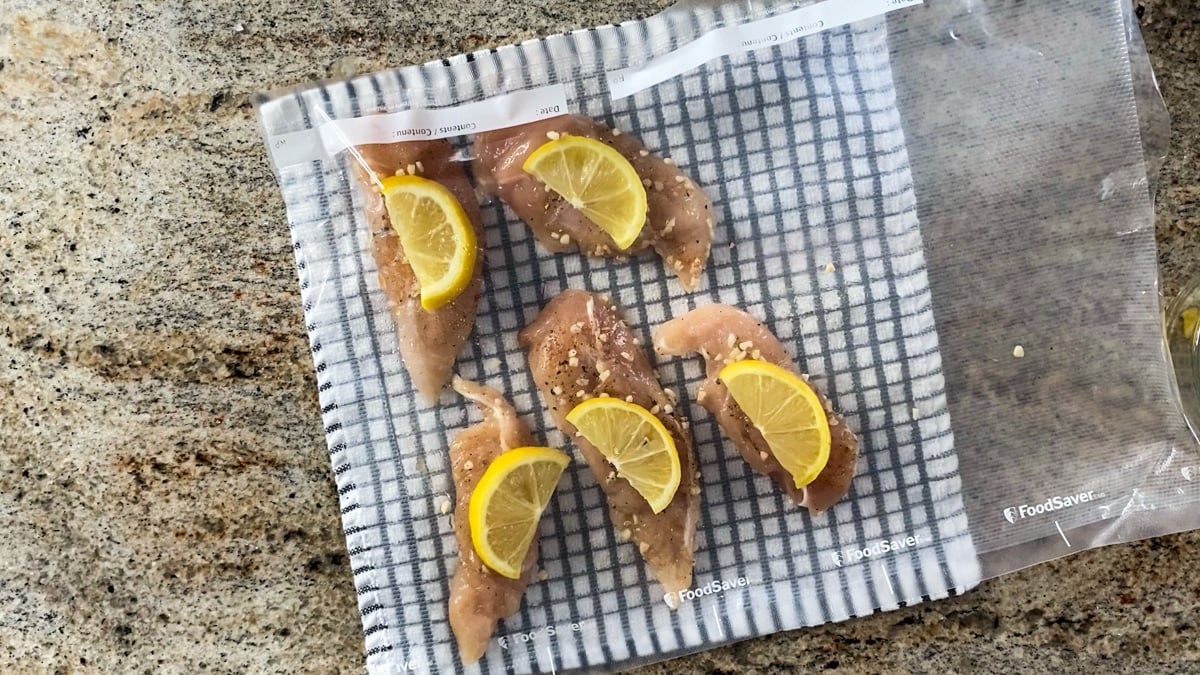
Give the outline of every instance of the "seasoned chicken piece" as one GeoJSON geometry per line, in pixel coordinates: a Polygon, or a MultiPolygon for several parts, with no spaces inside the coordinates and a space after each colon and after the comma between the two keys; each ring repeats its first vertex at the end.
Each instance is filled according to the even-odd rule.
{"type": "Polygon", "coordinates": [[[625,256],[653,247],[678,277],[686,290],[695,290],[708,257],[713,233],[713,212],[710,201],[700,188],[671,161],[650,153],[638,139],[583,116],[567,115],[480,134],[475,139],[476,154],[475,167],[476,178],[484,188],[504,201],[528,224],[542,245],[554,253],[577,248],[589,256],[625,256]],[[573,135],[594,138],[609,144],[629,160],[646,185],[648,211],[646,223],[639,238],[626,251],[620,251],[611,237],[565,200],[522,169],[525,159],[541,145],[562,135],[573,135]]]}
{"type": "Polygon", "coordinates": [[[494,389],[455,377],[452,386],[457,392],[479,405],[484,415],[483,421],[458,433],[449,446],[455,492],[454,522],[459,561],[450,584],[449,621],[457,641],[463,663],[473,663],[483,655],[499,620],[515,613],[519,608],[524,591],[535,575],[538,546],[535,538],[524,560],[520,579],[509,579],[487,568],[477,557],[470,534],[469,505],[471,494],[490,463],[505,451],[534,444],[530,432],[509,403],[494,389]]]}
{"type": "Polygon", "coordinates": [[[737,405],[718,375],[724,365],[746,358],[769,362],[793,372],[797,371],[785,348],[763,323],[739,309],[727,305],[713,304],[695,309],[683,316],[664,323],[654,331],[654,348],[658,354],[679,356],[698,353],[705,358],[707,378],[700,386],[696,400],[714,416],[724,431],[753,469],[770,477],[799,504],[816,513],[829,508],[845,495],[854,476],[858,451],[858,439],[833,409],[828,399],[817,391],[826,411],[831,433],[831,449],[827,465],[815,480],[803,488],[796,488],[792,477],[774,456],[762,435],[737,405]]]}
{"type": "Polygon", "coordinates": [[[675,400],[663,390],[636,339],[609,301],[581,290],[567,290],[554,298],[519,336],[519,343],[527,350],[531,373],[558,427],[578,446],[608,500],[611,519],[621,539],[631,539],[669,595],[691,586],[700,489],[698,470],[688,426],[674,411],[675,400]],[[661,513],[655,514],[648,503],[625,479],[616,476],[610,463],[598,449],[577,433],[565,417],[579,402],[601,394],[622,398],[652,411],[671,433],[679,456],[681,479],[674,499],[661,513]]]}
{"type": "Polygon", "coordinates": [[[441,183],[457,198],[475,230],[477,246],[482,246],[483,236],[479,207],[472,187],[460,163],[452,161],[452,147],[444,140],[359,145],[350,153],[352,170],[360,185],[366,215],[372,236],[372,247],[382,289],[387,296],[398,333],[400,354],[415,387],[428,403],[434,402],[449,379],[457,356],[473,328],[481,285],[483,250],[477,249],[475,268],[470,282],[456,298],[436,310],[425,310],[421,304],[419,283],[406,258],[399,239],[391,224],[380,190],[379,179],[408,171],[441,183]]]}

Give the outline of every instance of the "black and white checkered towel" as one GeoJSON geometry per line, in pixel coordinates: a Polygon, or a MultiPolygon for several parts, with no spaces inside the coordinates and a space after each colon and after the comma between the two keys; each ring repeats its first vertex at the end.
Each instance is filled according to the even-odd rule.
{"type": "MultiPolygon", "coordinates": [[[[573,110],[636,135],[652,150],[675,159],[712,197],[718,216],[712,255],[701,290],[689,295],[653,255],[624,262],[540,250],[528,229],[499,203],[485,204],[486,282],[474,335],[457,363],[458,373],[504,390],[545,444],[570,449],[542,407],[515,336],[560,289],[585,288],[611,295],[647,345],[653,326],[713,300],[736,305],[766,320],[862,438],[862,454],[850,494],[832,510],[815,517],[790,503],[766,478],[751,471],[698,404],[680,403],[691,420],[705,488],[695,567],[697,596],[671,611],[632,545],[619,542],[608,521],[603,494],[581,461],[570,466],[543,521],[540,564],[549,577],[529,587],[520,612],[500,624],[496,640],[478,666],[461,666],[447,620],[448,581],[457,559],[452,522],[440,509],[452,493],[447,444],[477,414],[448,391],[435,408],[420,404],[398,355],[396,334],[369,250],[369,234],[342,158],[276,167],[288,210],[323,413],[372,672],[559,672],[572,669],[615,669],[773,632],[841,620],[953,594],[979,583],[980,570],[964,513],[914,194],[888,57],[886,21],[876,18],[786,43],[722,57],[631,97],[611,100],[603,74],[670,50],[715,27],[745,20],[742,7],[681,11],[307,89],[259,103],[267,138],[332,120],[405,109],[411,90],[430,92],[432,106],[478,100],[502,91],[564,83],[573,110]]],[[[703,374],[699,359],[658,361],[663,385],[692,393],[703,374]]],[[[469,153],[470,138],[454,141],[469,153]]]]}

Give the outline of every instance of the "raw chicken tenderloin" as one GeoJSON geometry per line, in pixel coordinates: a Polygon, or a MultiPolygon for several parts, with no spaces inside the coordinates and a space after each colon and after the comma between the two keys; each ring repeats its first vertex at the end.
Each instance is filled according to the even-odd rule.
{"type": "Polygon", "coordinates": [[[625,256],[653,247],[689,292],[698,288],[701,273],[708,259],[713,232],[713,211],[710,201],[700,188],[671,161],[650,153],[635,137],[609,128],[585,116],[566,115],[514,127],[479,134],[476,138],[475,174],[481,186],[504,201],[527,223],[543,246],[554,253],[577,248],[589,256],[625,256]],[[639,238],[625,251],[618,250],[612,238],[561,197],[522,169],[525,159],[541,145],[563,135],[583,136],[600,140],[612,146],[630,162],[646,186],[648,211],[646,223],[639,238]]]}
{"type": "Polygon", "coordinates": [[[558,427],[576,443],[608,500],[611,519],[621,539],[631,539],[670,598],[691,586],[700,489],[692,441],[682,419],[673,412],[675,400],[662,389],[643,351],[613,305],[601,297],[579,290],[566,290],[548,303],[537,318],[519,334],[520,344],[527,350],[531,373],[558,427]],[[566,416],[579,402],[603,394],[631,401],[653,412],[673,436],[680,462],[681,480],[673,501],[660,513],[654,514],[646,500],[624,479],[616,476],[609,461],[566,420],[566,416]]]}
{"type": "Polygon", "coordinates": [[[796,488],[792,477],[774,456],[762,435],[742,411],[718,377],[720,370],[729,363],[748,358],[769,362],[793,372],[797,371],[785,348],[763,323],[741,310],[727,305],[713,304],[695,309],[685,315],[662,324],[654,331],[654,348],[658,354],[680,356],[698,353],[705,358],[707,379],[700,385],[696,400],[714,416],[724,431],[753,469],[770,477],[799,504],[816,513],[829,508],[846,494],[855,472],[859,440],[832,408],[828,399],[817,391],[826,411],[831,433],[830,457],[825,468],[813,482],[802,488],[796,488]]]}
{"type": "Polygon", "coordinates": [[[494,389],[455,377],[453,383],[455,390],[478,405],[484,413],[483,421],[458,433],[451,443],[450,454],[455,492],[454,522],[459,561],[450,584],[449,619],[464,663],[474,663],[484,654],[499,620],[515,613],[519,608],[524,591],[535,575],[538,546],[535,538],[523,563],[521,578],[514,580],[493,572],[481,563],[475,553],[469,527],[469,503],[472,492],[490,463],[506,450],[535,444],[530,432],[509,403],[494,389]]]}
{"type": "Polygon", "coordinates": [[[419,284],[406,258],[399,239],[392,226],[380,190],[379,179],[408,171],[439,182],[453,194],[462,206],[475,231],[477,246],[482,246],[483,236],[479,207],[472,187],[460,163],[452,161],[452,146],[444,140],[358,145],[352,153],[350,161],[361,187],[365,211],[372,236],[372,250],[379,272],[379,278],[397,328],[401,356],[416,389],[429,404],[436,401],[442,388],[450,378],[455,360],[473,328],[480,291],[484,253],[478,247],[475,268],[470,282],[456,298],[436,310],[426,310],[421,305],[419,284]]]}

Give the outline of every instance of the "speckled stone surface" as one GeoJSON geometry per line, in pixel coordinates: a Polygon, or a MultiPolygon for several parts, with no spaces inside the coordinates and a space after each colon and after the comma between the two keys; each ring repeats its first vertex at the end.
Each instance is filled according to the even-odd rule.
{"type": "MultiPolygon", "coordinates": [[[[472,0],[413,3],[240,0],[205,3],[84,0],[76,3],[0,0],[0,499],[0,672],[363,672],[360,627],[324,442],[281,201],[266,163],[248,97],[261,88],[365,71],[656,12],[655,0],[508,5],[472,0]]],[[[1200,620],[1200,534],[1185,534],[1085,553],[989,582],[963,597],[835,625],[774,636],[648,668],[642,672],[1065,672],[1196,672],[1200,649],[1194,637],[1200,620]]],[[[1163,172],[1157,222],[1164,288],[1169,295],[1197,268],[1200,238],[1200,10],[1192,0],[1144,1],[1141,23],[1173,121],[1172,147],[1163,172]]]]}

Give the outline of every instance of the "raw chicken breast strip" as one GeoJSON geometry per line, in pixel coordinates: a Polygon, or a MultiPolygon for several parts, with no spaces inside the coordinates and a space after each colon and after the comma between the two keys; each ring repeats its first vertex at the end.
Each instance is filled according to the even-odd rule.
{"type": "Polygon", "coordinates": [[[764,324],[742,310],[728,305],[712,304],[695,309],[683,316],[664,323],[654,331],[654,348],[658,354],[680,356],[698,353],[705,358],[707,378],[700,386],[696,400],[714,416],[723,430],[753,469],[770,477],[799,504],[814,512],[828,509],[845,495],[854,476],[858,453],[858,439],[833,409],[828,399],[818,391],[831,427],[831,451],[826,467],[813,482],[803,488],[796,488],[792,477],[774,456],[762,435],[737,405],[718,375],[724,365],[746,358],[769,362],[793,372],[797,371],[785,348],[764,324]]]}
{"type": "Polygon", "coordinates": [[[380,284],[388,299],[390,310],[397,328],[401,356],[415,387],[428,404],[436,401],[442,388],[450,378],[455,360],[473,328],[480,291],[484,255],[482,249],[477,249],[475,269],[467,287],[451,302],[435,310],[426,310],[421,306],[420,287],[393,228],[380,192],[379,179],[408,171],[439,182],[453,194],[462,206],[475,231],[477,246],[482,246],[483,236],[479,207],[472,187],[460,163],[452,160],[452,148],[447,140],[358,145],[352,152],[350,161],[361,190],[365,211],[372,236],[372,250],[379,273],[380,284]]]}
{"type": "Polygon", "coordinates": [[[515,613],[519,608],[524,591],[535,575],[538,546],[535,538],[524,560],[520,579],[509,579],[487,568],[476,556],[469,527],[469,503],[472,492],[490,463],[505,451],[534,444],[530,431],[498,391],[455,376],[452,385],[457,392],[477,404],[484,413],[483,421],[458,433],[449,446],[455,492],[454,524],[459,560],[450,584],[449,621],[464,663],[474,663],[484,654],[499,620],[515,613]]]}
{"type": "Polygon", "coordinates": [[[640,346],[612,303],[598,296],[579,290],[568,290],[555,297],[519,335],[519,343],[527,350],[531,373],[558,427],[577,445],[608,500],[611,519],[621,539],[631,539],[670,598],[691,585],[700,494],[699,477],[692,441],[685,422],[673,410],[676,400],[663,390],[640,346]],[[660,514],[654,514],[646,500],[624,479],[616,476],[609,461],[566,420],[567,415],[580,401],[603,394],[628,400],[653,412],[673,436],[680,461],[681,481],[673,501],[660,514]]]}
{"type": "Polygon", "coordinates": [[[527,223],[543,246],[554,253],[577,248],[589,256],[623,256],[654,248],[688,291],[699,287],[701,273],[708,259],[713,232],[713,212],[711,203],[701,189],[672,162],[651,153],[633,136],[617,131],[584,116],[567,115],[480,134],[475,139],[475,174],[481,186],[504,201],[527,223]],[[646,185],[648,211],[646,223],[639,238],[625,251],[618,250],[612,238],[561,197],[521,169],[526,158],[541,145],[564,134],[594,138],[609,144],[629,160],[646,185]]]}

